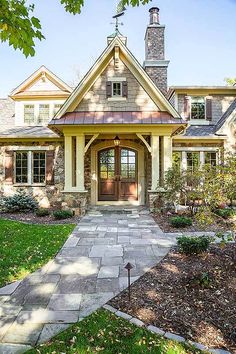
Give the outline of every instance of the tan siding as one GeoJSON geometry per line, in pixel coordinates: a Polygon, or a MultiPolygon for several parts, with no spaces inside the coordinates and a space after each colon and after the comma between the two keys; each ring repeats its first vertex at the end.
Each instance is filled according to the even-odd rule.
{"type": "Polygon", "coordinates": [[[118,67],[114,67],[114,61],[112,60],[106,69],[102,74],[96,81],[89,91],[85,96],[76,109],[78,111],[158,111],[158,108],[124,64],[120,59],[118,67]],[[128,85],[128,98],[123,101],[109,101],[106,97],[106,83],[112,77],[122,77],[126,78],[128,85]]]}

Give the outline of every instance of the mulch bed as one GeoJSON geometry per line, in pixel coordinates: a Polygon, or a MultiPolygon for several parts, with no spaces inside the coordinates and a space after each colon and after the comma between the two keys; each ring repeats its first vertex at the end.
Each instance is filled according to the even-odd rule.
{"type": "Polygon", "coordinates": [[[8,219],[12,220],[21,221],[26,223],[35,224],[73,224],[78,223],[81,218],[77,216],[75,216],[71,218],[61,220],[57,220],[51,215],[47,216],[39,217],[34,213],[30,212],[25,212],[23,213],[0,213],[0,218],[8,219]]]}
{"type": "Polygon", "coordinates": [[[221,348],[236,353],[236,269],[235,265],[236,261],[236,244],[230,243],[223,249],[218,245],[211,245],[209,252],[201,255],[191,256],[186,256],[173,249],[169,253],[160,263],[145,274],[131,286],[131,302],[129,302],[127,289],[109,302],[110,305],[120,310],[140,319],[147,324],[152,324],[167,331],[184,336],[186,339],[201,343],[211,348],[221,348]],[[205,286],[200,284],[199,279],[205,279],[209,278],[205,286]]]}
{"type": "Polygon", "coordinates": [[[192,216],[193,224],[189,226],[182,228],[176,228],[170,225],[170,218],[177,215],[176,214],[170,215],[169,215],[165,213],[160,213],[156,214],[152,214],[152,215],[159,226],[162,230],[164,232],[168,232],[166,233],[173,232],[196,232],[200,231],[211,232],[216,232],[232,230],[235,226],[232,220],[233,219],[230,219],[226,220],[221,217],[217,216],[215,216],[213,223],[201,229],[199,225],[196,221],[193,215],[193,218],[192,216]]]}

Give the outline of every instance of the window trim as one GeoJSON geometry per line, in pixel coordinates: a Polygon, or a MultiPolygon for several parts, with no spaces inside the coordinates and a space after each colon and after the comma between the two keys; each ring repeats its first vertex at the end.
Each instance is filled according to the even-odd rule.
{"type": "Polygon", "coordinates": [[[14,150],[14,180],[13,185],[18,187],[22,186],[34,186],[32,187],[41,186],[46,186],[46,171],[47,157],[46,153],[49,148],[48,146],[47,149],[37,148],[39,149],[24,149],[24,147],[20,147],[19,149],[11,149],[14,150]],[[44,152],[45,156],[45,182],[43,183],[33,183],[33,158],[34,152],[44,152]],[[27,154],[27,176],[28,182],[26,183],[17,183],[16,180],[16,156],[17,152],[26,152],[27,154]]]}
{"type": "MultiPolygon", "coordinates": [[[[47,126],[49,121],[55,116],[55,105],[60,105],[62,106],[65,102],[61,100],[40,100],[36,101],[28,100],[26,101],[19,102],[19,107],[17,104],[16,111],[16,116],[15,120],[17,125],[32,126],[38,125],[41,126],[47,126]],[[40,105],[49,105],[49,114],[48,121],[43,123],[39,122],[39,109],[40,105]],[[34,108],[34,120],[30,123],[25,122],[25,116],[24,114],[25,106],[32,105],[34,108]]],[[[61,107],[56,111],[58,112],[58,111],[61,107]]]]}
{"type": "Polygon", "coordinates": [[[206,96],[200,95],[193,95],[191,96],[190,97],[190,122],[196,122],[201,123],[207,121],[206,118],[206,96]],[[203,98],[204,100],[204,118],[192,118],[192,101],[194,97],[197,98],[203,98]]]}
{"type": "Polygon", "coordinates": [[[123,86],[121,81],[112,81],[112,98],[123,98],[123,86]],[[120,86],[120,95],[114,95],[114,84],[119,84],[120,86]]]}

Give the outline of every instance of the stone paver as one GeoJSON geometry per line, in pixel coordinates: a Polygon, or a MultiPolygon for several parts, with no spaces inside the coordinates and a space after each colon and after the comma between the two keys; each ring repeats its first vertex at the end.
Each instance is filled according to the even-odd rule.
{"type": "Polygon", "coordinates": [[[11,284],[0,290],[0,343],[0,353],[22,353],[31,346],[47,341],[53,336],[66,329],[71,324],[82,319],[103,305],[114,296],[127,287],[127,271],[123,268],[129,261],[133,266],[131,273],[131,282],[137,280],[140,276],[163,258],[168,252],[170,247],[176,243],[176,235],[163,233],[150,215],[137,209],[120,212],[104,212],[99,209],[94,209],[86,215],[76,227],[56,257],[36,272],[28,276],[22,281],[11,284]]]}

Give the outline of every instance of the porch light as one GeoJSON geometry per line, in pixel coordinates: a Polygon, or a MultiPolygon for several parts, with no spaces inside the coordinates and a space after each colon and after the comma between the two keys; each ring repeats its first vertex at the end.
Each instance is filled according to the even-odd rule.
{"type": "Polygon", "coordinates": [[[119,146],[120,144],[120,139],[117,135],[114,139],[114,144],[115,146],[119,146]]]}

